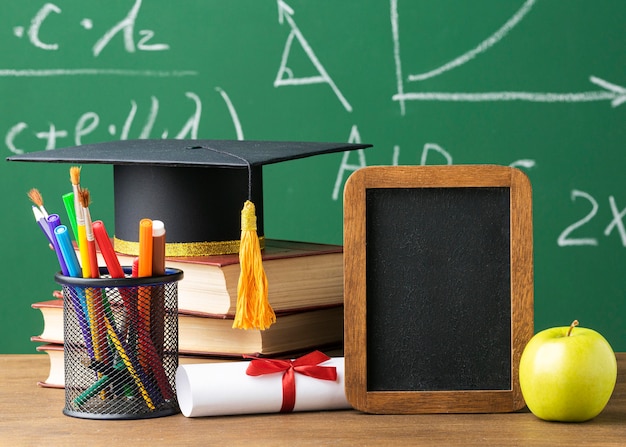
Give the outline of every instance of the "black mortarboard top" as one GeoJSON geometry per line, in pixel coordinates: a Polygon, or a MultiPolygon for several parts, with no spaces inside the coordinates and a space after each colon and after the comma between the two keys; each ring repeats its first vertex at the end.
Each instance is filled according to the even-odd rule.
{"type": "MultiPolygon", "coordinates": [[[[171,256],[198,256],[227,253],[235,253],[239,250],[241,209],[246,200],[250,200],[256,205],[257,231],[262,240],[263,234],[263,221],[262,166],[275,163],[318,155],[366,148],[372,146],[367,144],[230,140],[128,140],[107,142],[31,153],[9,157],[11,161],[49,162],[78,164],[112,164],[114,172],[115,249],[123,254],[138,255],[139,222],[143,217],[165,221],[167,232],[166,255],[171,256]]],[[[80,181],[88,188],[89,178],[80,181]]]]}

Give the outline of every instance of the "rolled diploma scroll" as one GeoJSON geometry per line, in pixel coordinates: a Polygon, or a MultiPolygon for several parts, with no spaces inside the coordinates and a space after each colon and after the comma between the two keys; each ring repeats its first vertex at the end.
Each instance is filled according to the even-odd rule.
{"type": "MultiPolygon", "coordinates": [[[[282,372],[249,377],[246,373],[249,361],[180,365],[176,374],[176,387],[179,406],[183,415],[189,417],[262,413],[275,413],[280,411],[283,399],[282,372]]],[[[337,381],[316,379],[295,372],[296,395],[294,411],[312,411],[346,409],[351,407],[346,398],[344,388],[344,357],[334,357],[319,366],[336,366],[337,381]]]]}

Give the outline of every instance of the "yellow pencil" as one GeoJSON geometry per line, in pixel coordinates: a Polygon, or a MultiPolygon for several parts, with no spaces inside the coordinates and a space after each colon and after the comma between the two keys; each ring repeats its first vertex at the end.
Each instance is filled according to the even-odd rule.
{"type": "Polygon", "coordinates": [[[138,388],[148,407],[152,410],[156,408],[137,372],[120,341],[108,318],[105,318],[106,327],[111,340],[118,352],[131,376],[138,388]]]}

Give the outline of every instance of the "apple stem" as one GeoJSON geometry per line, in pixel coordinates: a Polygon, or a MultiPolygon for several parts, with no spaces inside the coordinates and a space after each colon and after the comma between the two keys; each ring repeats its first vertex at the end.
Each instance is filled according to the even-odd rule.
{"type": "Polygon", "coordinates": [[[578,320],[574,320],[571,324],[567,333],[568,338],[571,335],[573,328],[579,325],[579,324],[578,320]]]}

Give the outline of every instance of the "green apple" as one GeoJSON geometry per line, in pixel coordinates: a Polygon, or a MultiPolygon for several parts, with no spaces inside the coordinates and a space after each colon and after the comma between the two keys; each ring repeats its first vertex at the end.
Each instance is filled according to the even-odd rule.
{"type": "Polygon", "coordinates": [[[570,327],[557,327],[544,330],[536,334],[527,344],[520,359],[519,375],[522,394],[529,409],[536,416],[544,420],[570,422],[582,422],[596,417],[604,408],[609,400],[615,386],[617,375],[616,357],[610,345],[604,337],[592,329],[578,327],[578,321],[574,321],[570,327]]]}

